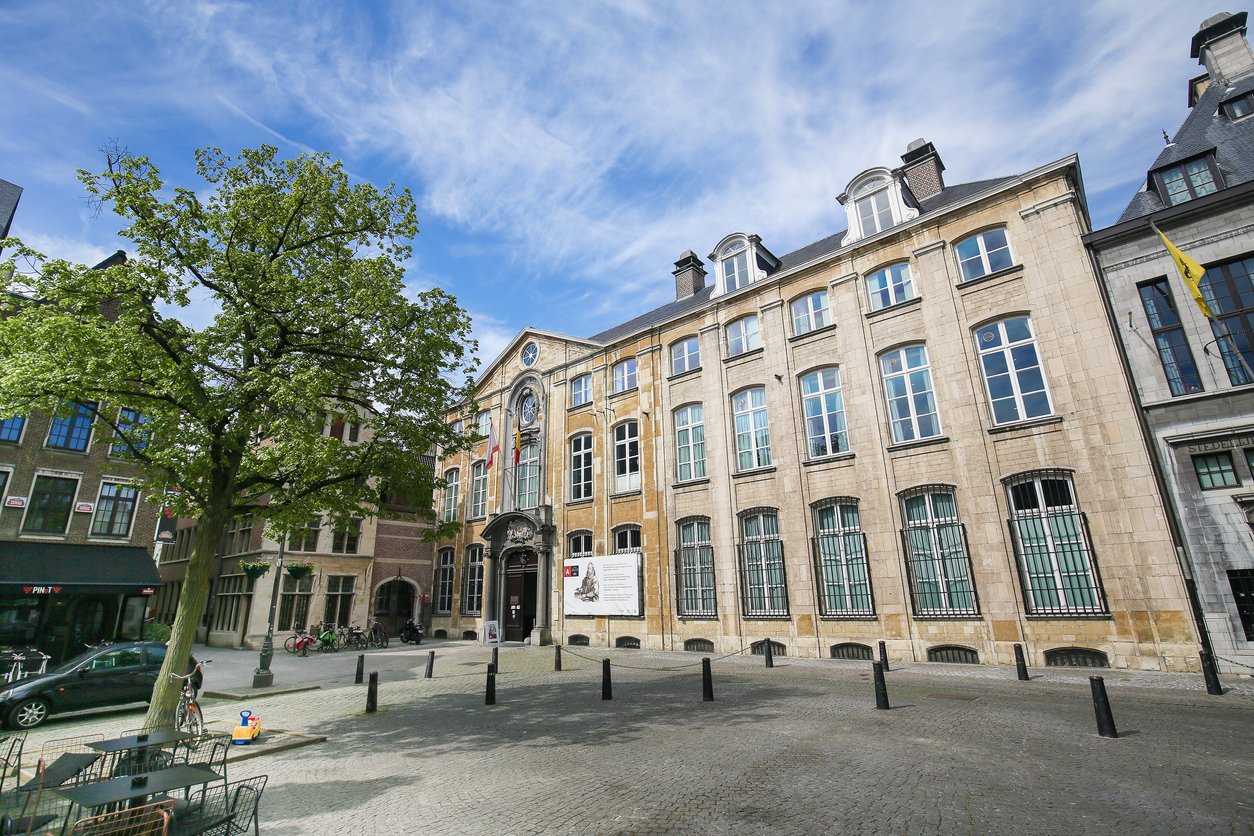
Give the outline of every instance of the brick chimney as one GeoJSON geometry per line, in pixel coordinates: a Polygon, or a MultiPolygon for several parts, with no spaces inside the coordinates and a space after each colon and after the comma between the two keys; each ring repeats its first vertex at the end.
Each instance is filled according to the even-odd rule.
{"type": "Polygon", "coordinates": [[[1236,14],[1221,12],[1204,21],[1192,40],[1190,56],[1198,59],[1206,69],[1212,80],[1226,85],[1254,71],[1254,55],[1246,38],[1246,25],[1247,13],[1243,12],[1236,14]]]}
{"type": "Polygon", "coordinates": [[[674,270],[676,298],[677,301],[690,297],[705,287],[705,281],[706,273],[702,261],[690,249],[683,253],[675,264],[676,269],[674,270]]]}
{"type": "Polygon", "coordinates": [[[944,165],[932,143],[919,138],[909,144],[906,152],[901,158],[904,165],[903,171],[910,191],[917,200],[921,201],[940,193],[944,186],[943,177],[944,165]]]}

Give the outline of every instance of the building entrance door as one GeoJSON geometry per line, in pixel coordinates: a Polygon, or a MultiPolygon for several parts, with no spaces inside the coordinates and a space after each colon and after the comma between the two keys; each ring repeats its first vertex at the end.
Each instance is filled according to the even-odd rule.
{"type": "Polygon", "coordinates": [[[504,599],[502,603],[503,627],[503,637],[505,641],[522,641],[529,636],[536,622],[537,560],[535,552],[527,550],[511,554],[505,566],[504,599]]]}

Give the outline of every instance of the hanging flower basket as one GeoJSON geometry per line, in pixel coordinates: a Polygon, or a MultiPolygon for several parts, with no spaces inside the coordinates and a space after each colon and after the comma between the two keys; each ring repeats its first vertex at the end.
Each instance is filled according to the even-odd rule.
{"type": "Polygon", "coordinates": [[[298,580],[308,576],[312,573],[314,566],[308,563],[290,563],[285,565],[287,573],[292,577],[298,580]]]}
{"type": "Polygon", "coordinates": [[[271,566],[268,562],[252,561],[241,561],[238,569],[254,581],[268,572],[271,566]]]}

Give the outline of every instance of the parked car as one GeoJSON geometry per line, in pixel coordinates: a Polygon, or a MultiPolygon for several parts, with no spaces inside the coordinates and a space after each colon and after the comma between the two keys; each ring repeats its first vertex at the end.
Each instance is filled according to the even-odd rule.
{"type": "MultiPolygon", "coordinates": [[[[154,642],[127,642],[103,646],[87,651],[40,675],[33,676],[0,686],[0,715],[10,728],[29,729],[41,724],[50,714],[124,704],[149,700],[166,653],[166,644],[154,642]]],[[[190,673],[195,669],[195,658],[189,657],[186,670],[190,673]]]]}

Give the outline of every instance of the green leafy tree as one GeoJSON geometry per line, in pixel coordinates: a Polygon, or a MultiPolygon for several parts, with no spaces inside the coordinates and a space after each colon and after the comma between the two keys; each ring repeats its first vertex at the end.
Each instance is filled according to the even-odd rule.
{"type": "Polygon", "coordinates": [[[278,537],[322,513],[338,524],[369,514],[388,515],[380,493],[427,498],[436,480],[426,455],[436,447],[456,452],[470,441],[454,434],[444,419],[450,406],[467,400],[474,362],[468,317],[452,297],[437,289],[407,294],[402,278],[418,222],[409,191],[350,182],[340,163],[318,153],[284,161],[273,147],[266,146],[231,157],[214,148],[197,151],[197,172],[209,186],[200,190],[167,188],[149,159],[106,148],[106,172],[78,172],[92,198],[124,218],[129,259],[101,270],[46,258],[13,239],[4,242],[8,290],[0,304],[0,417],[65,410],[69,402],[98,402],[101,443],[125,442],[150,501],[171,503],[179,515],[198,519],[198,531],[166,657],[148,715],[149,723],[170,717],[179,687],[167,674],[182,671],[208,591],[208,579],[222,535],[233,518],[263,516],[278,537]],[[357,444],[330,439],[324,427],[339,416],[361,424],[357,444]],[[150,419],[146,424],[120,425],[104,404],[134,408],[150,419]]]}

